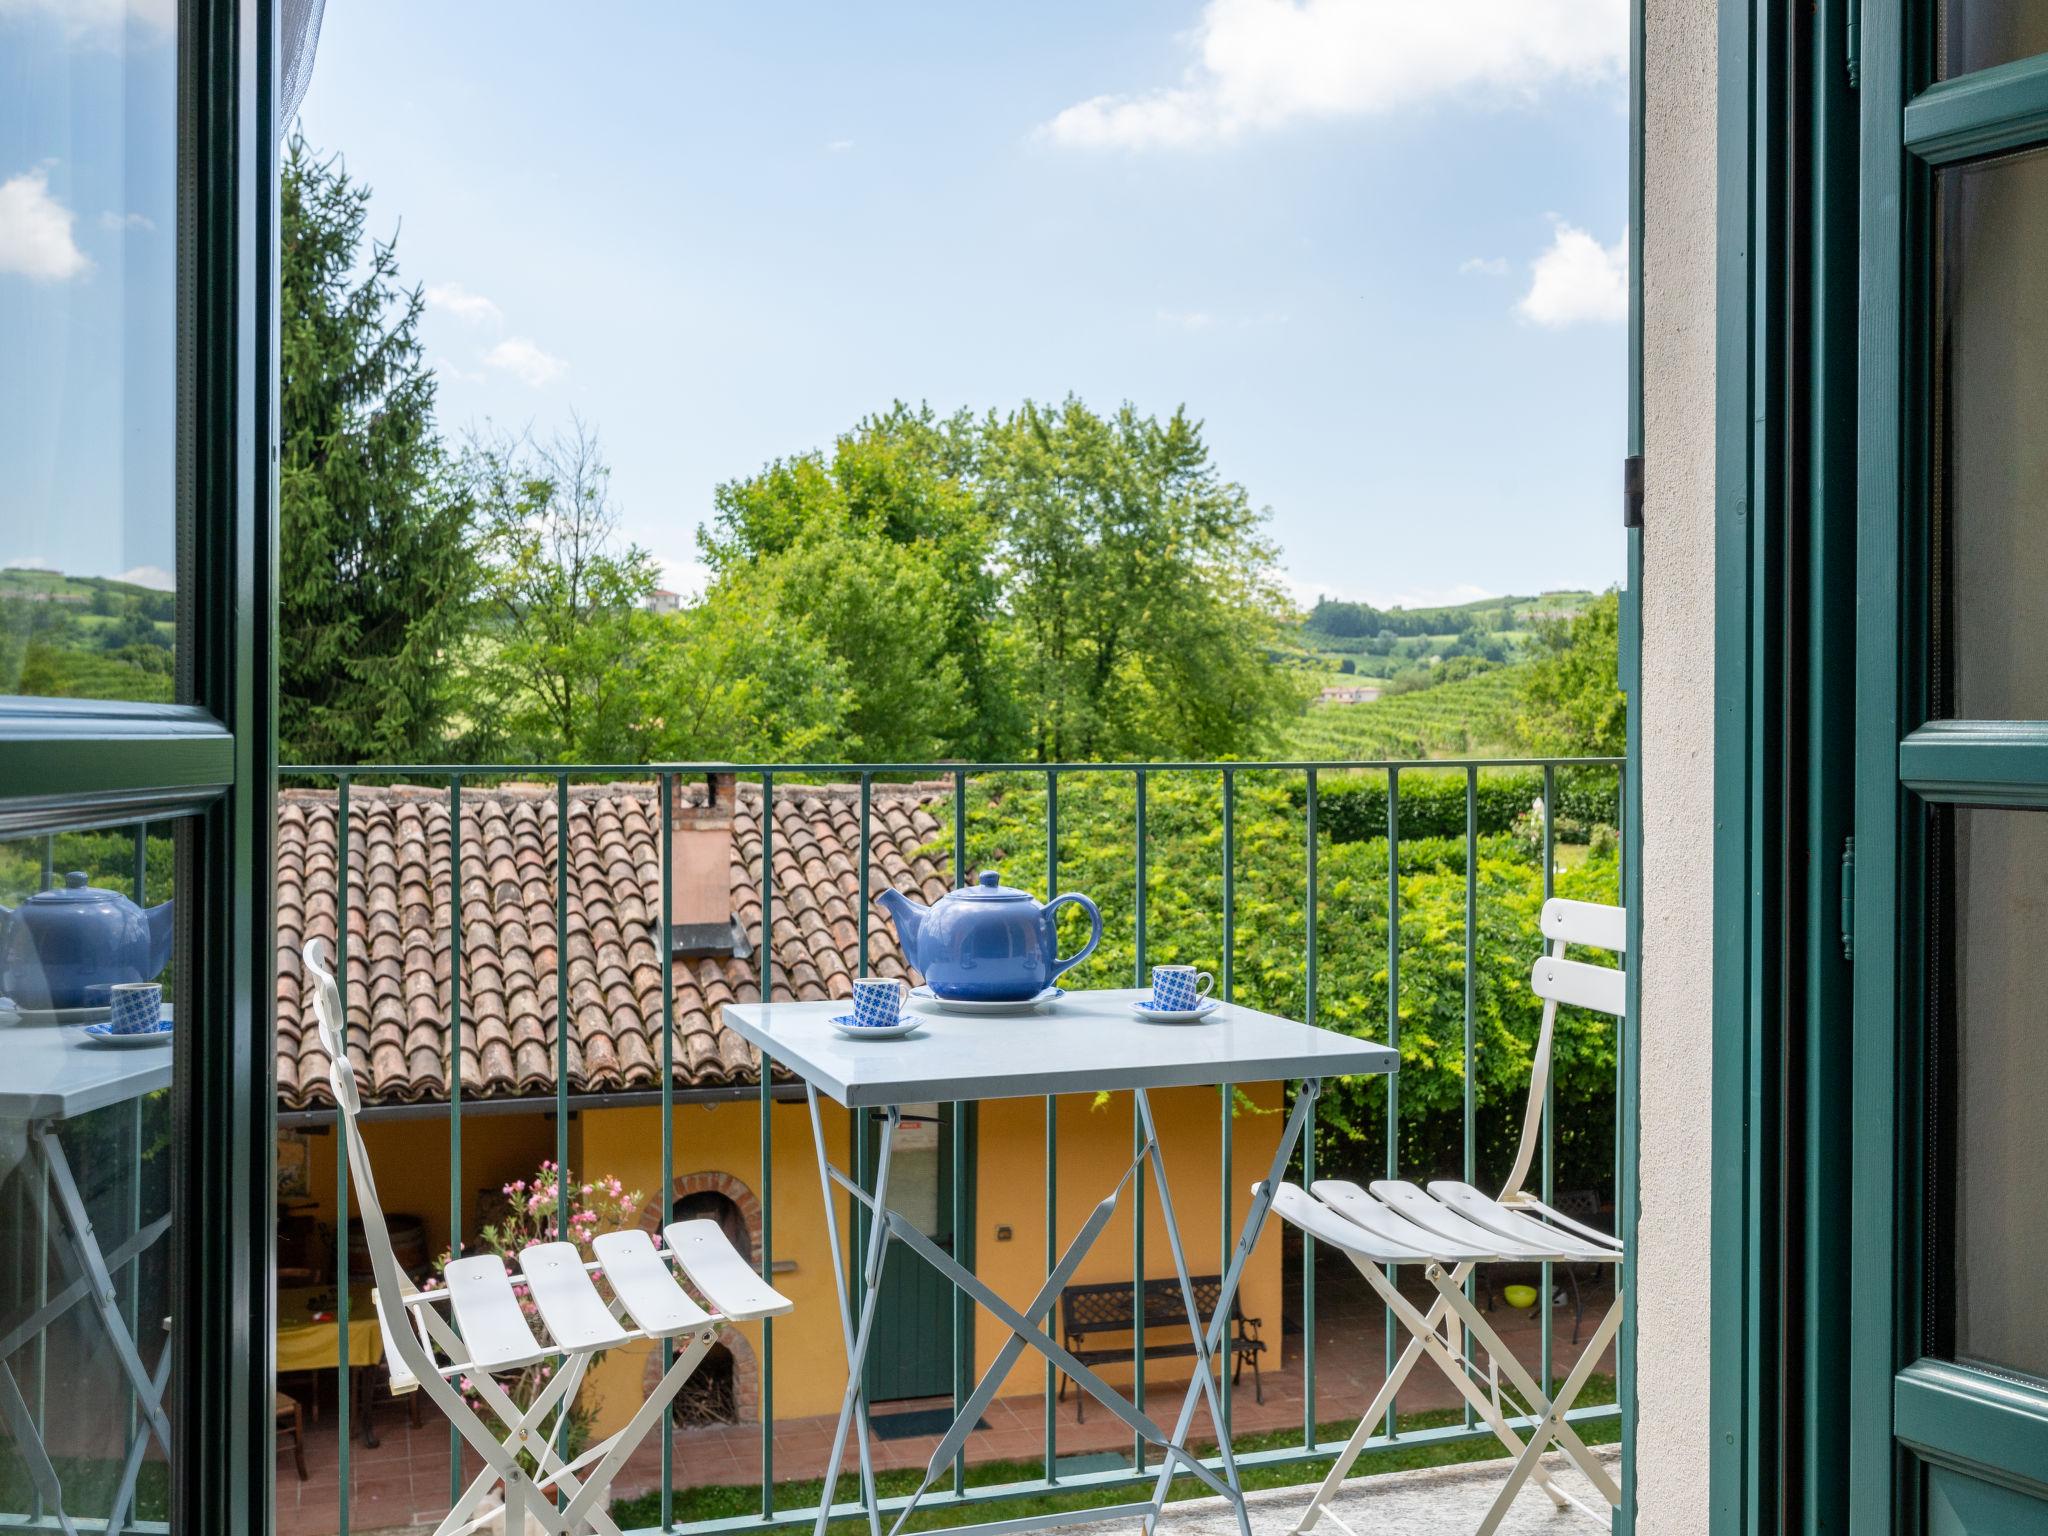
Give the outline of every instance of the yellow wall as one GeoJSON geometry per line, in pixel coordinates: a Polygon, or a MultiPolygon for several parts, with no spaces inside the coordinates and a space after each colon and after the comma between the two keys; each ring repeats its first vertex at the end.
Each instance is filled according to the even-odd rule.
{"type": "MultiPolygon", "coordinates": [[[[777,1103],[773,1109],[773,1251],[777,1260],[794,1262],[773,1281],[796,1305],[774,1328],[773,1408],[779,1419],[836,1413],[845,1382],[844,1356],[808,1115],[801,1103],[777,1103]]],[[[1035,1099],[984,1104],[980,1109],[975,1225],[977,1269],[1006,1300],[1025,1304],[1044,1278],[1044,1101],[1035,1099]],[[1012,1236],[999,1242],[995,1232],[1006,1225],[1012,1236]]],[[[1153,1101],[1192,1273],[1222,1270],[1219,1096],[1214,1088],[1155,1092],[1153,1101]]],[[[1063,1247],[1131,1161],[1131,1101],[1119,1094],[1097,1105],[1086,1095],[1058,1100],[1060,1242],[1063,1247]]],[[[679,1177],[712,1170],[733,1176],[760,1197],[757,1101],[676,1108],[674,1169],[679,1177]]],[[[582,1174],[614,1174],[630,1187],[652,1196],[660,1184],[660,1111],[652,1107],[599,1110],[581,1115],[582,1174]]],[[[586,1393],[602,1434],[618,1427],[641,1400],[650,1346],[614,1350],[593,1372],[586,1393]]],[[[1241,1105],[1233,1123],[1232,1238],[1241,1222],[1251,1184],[1264,1175],[1284,1122],[1280,1112],[1248,1113],[1241,1105]]],[[[1268,1366],[1279,1363],[1282,1301],[1279,1231],[1270,1224],[1245,1273],[1241,1295],[1246,1314],[1264,1319],[1268,1366]]],[[[1130,1279],[1132,1246],[1129,1191],[1077,1277],[1084,1283],[1130,1279]]],[[[1157,1191],[1147,1179],[1146,1271],[1149,1277],[1171,1276],[1171,1257],[1157,1191]]],[[[843,1167],[850,1160],[848,1116],[828,1101],[824,1121],[828,1145],[843,1167]]],[[[1005,1384],[1005,1392],[1040,1393],[1046,1373],[1038,1356],[1030,1355],[1005,1384]]],[[[991,1362],[1003,1339],[998,1323],[981,1313],[975,1322],[978,1369],[991,1362]]],[[[1261,1084],[1243,1090],[1258,1111],[1274,1111],[1282,1102],[1279,1084],[1261,1084]]],[[[1154,1362],[1152,1381],[1185,1381],[1187,1360],[1154,1362]]],[[[758,1362],[763,1329],[756,1323],[741,1329],[758,1362]]],[[[835,1198],[842,1238],[847,1230],[847,1199],[835,1198]]],[[[1128,1366],[1104,1370],[1111,1381],[1129,1381],[1128,1366]]]]}
{"type": "MultiPolygon", "coordinates": [[[[441,1254],[449,1246],[449,1126],[444,1116],[422,1119],[373,1121],[362,1127],[381,1202],[386,1214],[409,1213],[425,1218],[432,1257],[441,1254]]],[[[555,1120],[542,1114],[482,1115],[465,1115],[462,1127],[463,1217],[466,1230],[475,1231],[478,1193],[497,1191],[514,1179],[531,1179],[541,1160],[555,1157],[555,1120]]],[[[309,1192],[321,1221],[333,1224],[336,1208],[336,1137],[331,1127],[323,1134],[310,1134],[309,1192]]],[[[571,1165],[578,1161],[577,1145],[584,1116],[573,1115],[570,1124],[571,1165]]],[[[351,1215],[357,1212],[357,1196],[351,1193],[351,1215]]]]}

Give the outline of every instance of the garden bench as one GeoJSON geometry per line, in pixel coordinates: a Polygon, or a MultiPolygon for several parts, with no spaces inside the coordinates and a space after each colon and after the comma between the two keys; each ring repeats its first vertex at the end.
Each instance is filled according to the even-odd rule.
{"type": "MultiPolygon", "coordinates": [[[[1084,1365],[1133,1362],[1136,1358],[1136,1325],[1132,1280],[1064,1287],[1060,1296],[1061,1323],[1066,1348],[1084,1365]],[[1108,1335],[1129,1335],[1118,1342],[1083,1347],[1086,1341],[1108,1335]]],[[[1171,1276],[1144,1281],[1145,1358],[1194,1356],[1197,1352],[1179,1280],[1171,1276]],[[1184,1331],[1183,1337],[1157,1339],[1156,1329],[1184,1331]]],[[[1235,1385],[1247,1360],[1253,1368],[1256,1402],[1264,1402],[1259,1358],[1267,1346],[1260,1334],[1262,1319],[1245,1317],[1235,1296],[1230,1307],[1232,1380],[1235,1385]]],[[[1190,1276],[1203,1327],[1210,1323],[1222,1285],[1221,1275],[1190,1276]]],[[[1078,1423],[1084,1421],[1086,1394],[1076,1393],[1078,1423]]],[[[1059,1401],[1065,1401],[1068,1381],[1061,1375],[1059,1401]]]]}

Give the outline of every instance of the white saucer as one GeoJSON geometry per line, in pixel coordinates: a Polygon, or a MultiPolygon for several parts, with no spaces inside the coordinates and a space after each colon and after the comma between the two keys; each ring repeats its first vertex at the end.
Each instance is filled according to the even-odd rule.
{"type": "Polygon", "coordinates": [[[1048,987],[1030,998],[998,1001],[980,1001],[942,998],[935,995],[928,985],[910,989],[909,999],[922,1008],[966,1015],[999,1016],[1032,1013],[1064,995],[1064,990],[1056,986],[1048,987]]]}
{"type": "Polygon", "coordinates": [[[901,1038],[920,1028],[922,1021],[917,1019],[901,1018],[897,1024],[886,1026],[864,1026],[853,1023],[853,1015],[833,1016],[828,1022],[845,1037],[857,1039],[891,1040],[901,1038]]]}
{"type": "Polygon", "coordinates": [[[1206,998],[1199,1001],[1195,1008],[1188,1010],[1171,1010],[1163,1008],[1148,998],[1135,1000],[1130,1004],[1132,1011],[1139,1017],[1155,1023],[1188,1023],[1199,1022],[1221,1006],[1221,1000],[1216,998],[1206,998]]]}
{"type": "Polygon", "coordinates": [[[133,1049],[151,1046],[170,1046],[174,1041],[174,1030],[166,1020],[160,1027],[154,1030],[127,1034],[114,1034],[107,1024],[86,1025],[76,1033],[80,1043],[99,1048],[114,1049],[133,1049]]]}

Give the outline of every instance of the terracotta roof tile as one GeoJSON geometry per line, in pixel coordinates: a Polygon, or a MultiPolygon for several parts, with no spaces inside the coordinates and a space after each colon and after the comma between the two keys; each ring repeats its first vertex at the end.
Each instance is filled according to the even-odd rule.
{"type": "MultiPolygon", "coordinates": [[[[448,792],[440,787],[352,788],[349,823],[347,1045],[368,1102],[446,1101],[452,1084],[448,1031],[452,908],[459,898],[462,922],[460,1076],[466,1098],[552,1094],[557,1056],[556,794],[551,784],[463,791],[459,896],[451,893],[448,792]]],[[[565,967],[571,1092],[658,1088],[660,1076],[660,811],[653,784],[572,787],[569,808],[565,967]]],[[[774,995],[808,1000],[849,996],[858,965],[860,913],[858,788],[843,785],[779,787],[773,799],[774,995]]],[[[276,1053],[280,1106],[291,1110],[330,1105],[326,1069],[296,954],[309,937],[336,938],[339,857],[334,790],[286,790],[278,811],[276,1053]]],[[[675,1081],[679,1087],[727,1087],[758,1082],[754,1051],[719,1022],[724,1003],[759,998],[759,958],[677,959],[672,972],[675,1081]]],[[[871,801],[870,894],[892,884],[929,903],[950,886],[950,839],[936,813],[950,799],[950,785],[875,786],[871,801]]],[[[762,813],[759,787],[741,785],[731,826],[731,910],[752,945],[760,944],[762,813]]],[[[877,974],[910,976],[891,924],[874,908],[868,924],[871,967],[877,974]]],[[[701,806],[706,791],[699,783],[685,797],[701,806]]]]}

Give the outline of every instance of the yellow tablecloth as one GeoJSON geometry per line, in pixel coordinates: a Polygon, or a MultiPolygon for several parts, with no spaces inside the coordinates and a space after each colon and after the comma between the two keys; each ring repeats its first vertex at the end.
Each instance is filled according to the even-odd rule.
{"type": "MultiPolygon", "coordinates": [[[[327,1299],[326,1312],[337,1313],[333,1287],[286,1288],[279,1292],[276,1343],[276,1369],[280,1372],[338,1369],[339,1329],[335,1315],[316,1322],[310,1302],[317,1297],[327,1299]]],[[[350,1290],[348,1361],[352,1368],[381,1363],[385,1352],[369,1288],[350,1290]]]]}

